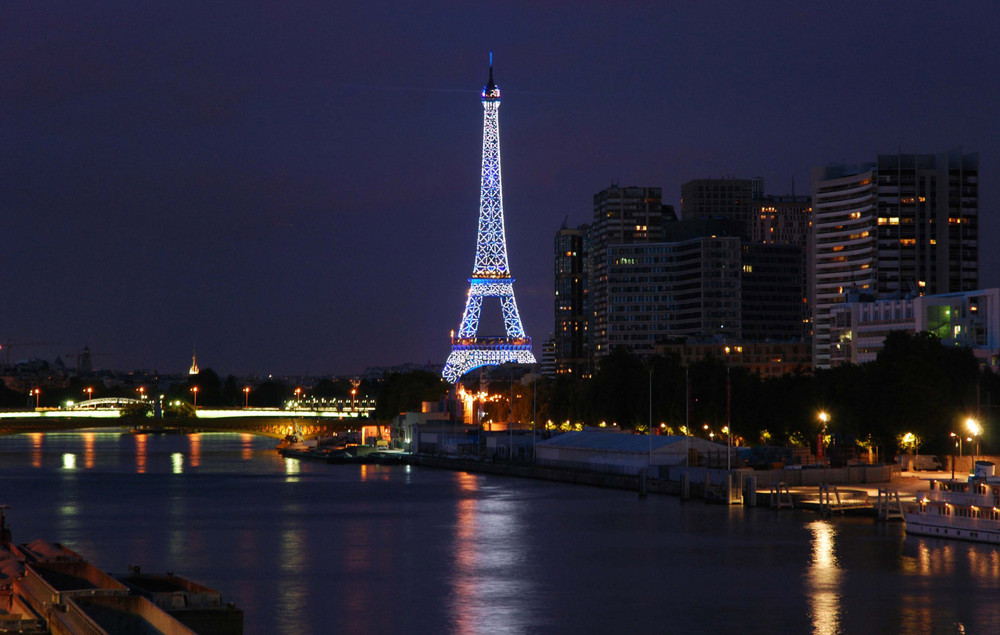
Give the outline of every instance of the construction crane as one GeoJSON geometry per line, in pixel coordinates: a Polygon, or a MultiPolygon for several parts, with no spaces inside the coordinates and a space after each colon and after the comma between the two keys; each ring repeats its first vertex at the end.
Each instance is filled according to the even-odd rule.
{"type": "Polygon", "coordinates": [[[54,346],[58,343],[50,342],[16,342],[12,341],[8,338],[4,344],[0,345],[5,351],[5,367],[10,368],[10,353],[12,348],[21,348],[31,346],[54,346]]]}

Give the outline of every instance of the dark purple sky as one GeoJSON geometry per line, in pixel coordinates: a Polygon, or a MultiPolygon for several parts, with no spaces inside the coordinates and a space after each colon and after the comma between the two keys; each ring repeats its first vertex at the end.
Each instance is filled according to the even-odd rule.
{"type": "Polygon", "coordinates": [[[0,341],[57,343],[15,349],[11,358],[73,354],[89,343],[99,367],[184,371],[196,344],[201,364],[223,373],[353,373],[372,365],[445,360],[450,330],[458,328],[472,267],[478,207],[482,112],[478,94],[486,79],[488,51],[495,51],[496,79],[504,94],[500,123],[508,246],[524,327],[539,346],[552,330],[552,237],[566,216],[572,225],[590,221],[593,194],[610,184],[662,186],[665,200],[678,204],[680,183],[695,177],[764,176],[768,193],[808,192],[812,165],[873,160],[877,152],[933,152],[957,146],[981,153],[983,286],[1000,284],[996,251],[1000,192],[1000,5],[994,2],[805,3],[801,2],[377,2],[73,2],[6,2],[0,10],[0,203],[3,266],[0,341]]]}

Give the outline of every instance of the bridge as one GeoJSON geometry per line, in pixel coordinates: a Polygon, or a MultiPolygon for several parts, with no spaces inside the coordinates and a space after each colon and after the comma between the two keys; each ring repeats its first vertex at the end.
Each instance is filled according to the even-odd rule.
{"type": "Polygon", "coordinates": [[[126,398],[107,398],[82,401],[62,408],[40,408],[22,411],[0,411],[0,435],[95,428],[119,427],[141,431],[175,430],[185,432],[224,432],[247,433],[274,438],[283,439],[297,429],[305,439],[321,437],[357,428],[368,423],[373,408],[366,405],[356,408],[322,408],[294,407],[284,408],[195,409],[192,416],[154,417],[152,411],[144,415],[135,411],[136,406],[151,407],[150,402],[126,398]]]}

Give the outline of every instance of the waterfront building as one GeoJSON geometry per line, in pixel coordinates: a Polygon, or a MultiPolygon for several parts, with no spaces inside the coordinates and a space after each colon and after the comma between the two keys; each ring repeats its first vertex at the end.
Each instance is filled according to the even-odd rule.
{"type": "Polygon", "coordinates": [[[812,217],[812,201],[809,195],[766,195],[754,201],[754,214],[748,226],[750,240],[754,242],[797,245],[805,247],[808,243],[812,217]]]}
{"type": "Polygon", "coordinates": [[[943,345],[968,347],[983,366],[996,372],[1000,366],[1000,288],[962,292],[875,300],[868,296],[849,295],[844,302],[834,307],[831,312],[831,366],[849,363],[859,364],[874,361],[882,348],[885,337],[892,331],[900,330],[912,333],[929,332],[940,338],[943,345]]]}
{"type": "Polygon", "coordinates": [[[785,374],[812,370],[811,343],[806,340],[776,341],[767,341],[757,342],[744,340],[736,341],[707,340],[696,338],[680,338],[676,340],[658,343],[654,351],[660,355],[677,355],[682,365],[687,366],[699,360],[712,357],[723,360],[726,365],[742,367],[762,377],[779,377],[785,374]]]}
{"type": "Polygon", "coordinates": [[[541,359],[539,366],[539,374],[543,376],[551,378],[556,375],[556,340],[553,334],[548,339],[543,342],[541,359]]]}
{"type": "Polygon", "coordinates": [[[654,355],[657,343],[683,336],[720,341],[784,341],[801,339],[802,299],[800,295],[800,248],[790,245],[747,244],[740,236],[714,234],[679,241],[643,244],[611,245],[607,275],[607,345],[612,349],[621,345],[641,356],[654,355]]]}
{"type": "Polygon", "coordinates": [[[742,338],[741,303],[741,239],[737,236],[707,236],[674,243],[629,244],[613,245],[608,248],[609,261],[606,273],[608,300],[604,317],[606,346],[610,350],[622,345],[640,356],[653,355],[657,341],[684,335],[738,339],[742,338]]]}
{"type": "Polygon", "coordinates": [[[777,341],[802,340],[806,315],[807,298],[803,296],[803,247],[793,244],[751,242],[742,244],[740,299],[741,306],[742,338],[748,341],[777,341]]]}
{"type": "Polygon", "coordinates": [[[562,227],[556,234],[554,248],[555,290],[554,374],[586,375],[590,373],[589,308],[590,290],[589,266],[590,250],[590,226],[585,224],[575,228],[562,227]]]}
{"type": "Polygon", "coordinates": [[[755,201],[763,195],[763,179],[758,177],[751,179],[728,178],[714,179],[698,179],[689,181],[681,185],[681,220],[722,219],[735,220],[748,227],[757,215],[755,201]]]}
{"type": "Polygon", "coordinates": [[[608,321],[609,268],[611,264],[609,249],[613,245],[622,245],[648,243],[662,240],[663,225],[675,218],[671,207],[662,205],[662,188],[652,187],[622,187],[615,184],[593,195],[593,222],[591,226],[590,267],[591,296],[589,333],[592,340],[589,352],[596,358],[601,358],[610,352],[608,321]]]}
{"type": "Polygon", "coordinates": [[[735,458],[735,449],[694,436],[679,436],[639,435],[601,430],[583,430],[556,434],[549,439],[537,442],[535,448],[535,462],[539,465],[598,472],[636,475],[641,469],[656,470],[653,475],[658,475],[661,467],[711,464],[726,466],[727,451],[732,451],[735,458]]]}
{"type": "Polygon", "coordinates": [[[814,268],[813,297],[814,365],[820,369],[831,366],[831,311],[852,292],[878,299],[915,295],[950,293],[975,290],[978,286],[978,155],[954,150],[935,154],[908,154],[878,155],[876,162],[857,166],[837,165],[813,169],[813,227],[810,243],[810,259],[814,268]]]}
{"type": "MultiPolygon", "coordinates": [[[[684,223],[705,222],[730,222],[738,224],[739,230],[730,229],[728,233],[738,233],[746,238],[748,257],[758,256],[764,259],[760,266],[766,268],[769,261],[782,260],[781,268],[770,268],[774,274],[768,283],[762,275],[750,276],[750,285],[765,284],[769,286],[767,294],[751,292],[745,299],[744,310],[758,316],[764,314],[778,301],[788,311],[787,295],[798,294],[799,300],[793,311],[796,315],[786,314],[779,316],[783,322],[780,328],[772,329],[765,321],[763,332],[749,332],[744,335],[751,339],[780,338],[808,338],[811,333],[811,323],[808,249],[812,212],[811,196],[794,195],[764,195],[764,182],[761,177],[750,179],[727,178],[692,180],[682,185],[682,216],[684,223]],[[756,248],[758,244],[781,245],[798,249],[798,263],[789,261],[792,251],[778,248],[756,248]],[[795,323],[789,329],[785,319],[795,323]]],[[[702,236],[720,232],[706,227],[702,236]]]]}
{"type": "Polygon", "coordinates": [[[510,362],[522,364],[534,364],[536,360],[532,352],[531,340],[524,331],[513,292],[514,279],[510,269],[506,244],[502,194],[498,109],[501,101],[501,91],[494,81],[491,53],[489,79],[480,96],[484,112],[479,221],[474,265],[465,309],[457,334],[452,333],[451,342],[452,350],[441,373],[445,380],[455,385],[467,371],[485,366],[494,366],[510,362]],[[479,320],[484,298],[499,298],[506,332],[501,336],[479,337],[479,320]]]}

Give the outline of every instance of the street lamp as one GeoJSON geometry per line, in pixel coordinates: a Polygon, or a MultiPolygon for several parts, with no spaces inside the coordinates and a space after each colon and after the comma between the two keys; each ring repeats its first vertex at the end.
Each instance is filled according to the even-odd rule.
{"type": "Polygon", "coordinates": [[[830,416],[826,411],[821,411],[818,416],[818,417],[822,424],[822,427],[817,439],[817,458],[823,463],[825,463],[824,449],[825,435],[830,416]]]}
{"type": "Polygon", "coordinates": [[[40,390],[39,388],[35,388],[28,394],[33,394],[36,398],[36,408],[37,410],[40,406],[39,407],[40,401],[40,390]]]}
{"type": "Polygon", "coordinates": [[[88,400],[92,400],[93,388],[89,387],[84,390],[84,392],[88,394],[88,400]]]}
{"type": "Polygon", "coordinates": [[[975,465],[975,456],[978,455],[978,436],[982,434],[982,425],[975,419],[969,416],[965,423],[967,429],[975,440],[976,446],[973,462],[975,465]]]}
{"type": "MultiPolygon", "coordinates": [[[[961,436],[955,433],[956,432],[951,432],[950,435],[954,440],[955,438],[954,447],[958,449],[959,457],[963,456],[961,455],[961,436]]],[[[954,480],[955,474],[955,459],[954,450],[953,448],[952,463],[952,480],[954,480]]]]}
{"type": "Polygon", "coordinates": [[[351,392],[352,400],[352,405],[351,407],[353,412],[356,408],[356,396],[357,390],[356,388],[352,388],[351,392]]]}
{"type": "Polygon", "coordinates": [[[191,392],[193,393],[194,407],[196,410],[197,408],[197,396],[199,388],[195,386],[191,388],[191,392]]]}
{"type": "Polygon", "coordinates": [[[137,388],[137,392],[139,392],[140,397],[140,401],[145,399],[145,387],[143,386],[139,386],[141,387],[137,388]]]}
{"type": "Polygon", "coordinates": [[[243,391],[245,395],[245,408],[248,408],[249,406],[248,402],[249,398],[249,394],[251,390],[249,386],[248,386],[243,389],[243,391]]]}

